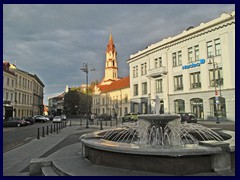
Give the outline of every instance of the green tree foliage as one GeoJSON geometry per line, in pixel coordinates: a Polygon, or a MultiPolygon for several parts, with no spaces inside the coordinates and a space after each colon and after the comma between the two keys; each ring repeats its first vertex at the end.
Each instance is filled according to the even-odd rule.
{"type": "Polygon", "coordinates": [[[92,105],[92,97],[81,92],[82,91],[78,88],[72,88],[65,94],[64,99],[64,111],[65,111],[67,115],[81,115],[86,113],[91,111],[90,110],[92,105]],[[87,104],[87,100],[88,98],[88,102],[87,104]],[[88,103],[88,108],[87,106],[88,103]],[[88,109],[89,107],[89,111],[88,109]]]}

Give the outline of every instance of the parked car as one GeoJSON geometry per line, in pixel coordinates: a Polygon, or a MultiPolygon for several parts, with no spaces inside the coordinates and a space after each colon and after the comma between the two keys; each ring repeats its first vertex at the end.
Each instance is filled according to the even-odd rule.
{"type": "Polygon", "coordinates": [[[97,117],[99,120],[106,121],[111,121],[112,120],[112,116],[107,114],[102,114],[97,117]]]}
{"type": "Polygon", "coordinates": [[[21,118],[25,120],[26,121],[27,121],[28,124],[32,124],[36,121],[35,120],[34,118],[29,116],[30,117],[25,117],[21,118]]]}
{"type": "Polygon", "coordinates": [[[52,121],[54,117],[53,115],[49,115],[48,117],[50,118],[48,119],[52,121]]]}
{"type": "Polygon", "coordinates": [[[128,122],[133,121],[134,122],[138,121],[138,114],[136,113],[129,113],[125,114],[122,118],[122,122],[128,122]]]}
{"type": "Polygon", "coordinates": [[[53,119],[53,123],[61,123],[62,119],[61,116],[55,116],[53,119]]]}
{"type": "Polygon", "coordinates": [[[35,120],[35,122],[42,122],[43,123],[48,121],[50,119],[43,116],[38,116],[34,118],[35,120]]]}
{"type": "Polygon", "coordinates": [[[24,120],[16,117],[10,117],[6,119],[3,121],[3,126],[6,127],[15,127],[26,126],[27,124],[28,123],[24,120]]]}
{"type": "Polygon", "coordinates": [[[184,123],[182,122],[193,123],[197,123],[197,119],[195,114],[193,113],[181,112],[183,113],[176,113],[179,114],[181,117],[181,122],[184,123]]]}
{"type": "Polygon", "coordinates": [[[61,115],[61,119],[64,120],[68,119],[67,118],[66,115],[61,115]]]}

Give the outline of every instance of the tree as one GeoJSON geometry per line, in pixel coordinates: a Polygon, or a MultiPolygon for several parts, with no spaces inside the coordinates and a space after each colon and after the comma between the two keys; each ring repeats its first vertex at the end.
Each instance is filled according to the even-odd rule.
{"type": "Polygon", "coordinates": [[[80,88],[72,88],[65,94],[64,101],[64,109],[67,115],[79,115],[84,114],[88,112],[90,112],[91,107],[92,103],[92,99],[90,95],[87,95],[81,92],[80,88]],[[87,104],[89,105],[88,106],[89,109],[87,109],[87,104]],[[87,100],[88,98],[88,104],[87,100]]]}

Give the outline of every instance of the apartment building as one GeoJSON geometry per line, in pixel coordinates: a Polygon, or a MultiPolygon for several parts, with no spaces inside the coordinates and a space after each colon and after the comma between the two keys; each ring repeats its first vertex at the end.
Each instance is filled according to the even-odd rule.
{"type": "Polygon", "coordinates": [[[174,37],[169,37],[149,46],[135,54],[131,55],[127,62],[130,68],[130,91],[131,111],[142,113],[167,113],[192,112],[196,114],[198,119],[206,119],[218,116],[235,121],[235,11],[230,13],[224,13],[219,17],[208,22],[202,23],[196,27],[190,27],[174,37]]]}
{"type": "MultiPolygon", "coordinates": [[[[36,74],[32,74],[28,72],[22,70],[16,67],[17,66],[6,61],[3,61],[3,65],[5,68],[3,69],[4,73],[4,84],[3,88],[4,100],[12,102],[11,103],[11,110],[4,109],[5,119],[6,117],[6,112],[8,117],[14,117],[33,116],[37,114],[43,114],[43,103],[44,93],[43,95],[44,86],[43,82],[40,80],[36,74]],[[9,75],[11,75],[11,79],[10,77],[9,75]],[[11,113],[9,112],[12,111],[11,113]]],[[[4,107],[8,107],[5,104],[4,107]]]]}

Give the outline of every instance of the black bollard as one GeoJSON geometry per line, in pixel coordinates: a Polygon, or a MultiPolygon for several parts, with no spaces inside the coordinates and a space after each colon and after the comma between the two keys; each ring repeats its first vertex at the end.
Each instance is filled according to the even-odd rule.
{"type": "Polygon", "coordinates": [[[52,126],[51,124],[50,132],[52,135],[52,126]]]}
{"type": "Polygon", "coordinates": [[[45,137],[44,127],[42,127],[42,137],[45,137]]]}
{"type": "Polygon", "coordinates": [[[100,130],[103,130],[102,120],[100,120],[100,130]]]}
{"type": "Polygon", "coordinates": [[[40,128],[38,128],[37,133],[37,139],[40,139],[40,128]]]}
{"type": "Polygon", "coordinates": [[[55,128],[55,123],[54,126],[54,133],[56,131],[55,128]]]}
{"type": "Polygon", "coordinates": [[[117,123],[117,117],[116,120],[116,128],[117,126],[118,121],[117,123]]]}
{"type": "Polygon", "coordinates": [[[58,135],[58,122],[56,125],[57,133],[58,135]]]}
{"type": "Polygon", "coordinates": [[[47,134],[46,135],[50,134],[48,132],[48,130],[49,130],[47,125],[47,134]]]}
{"type": "Polygon", "coordinates": [[[70,127],[71,125],[71,119],[70,121],[70,127]]]}
{"type": "Polygon", "coordinates": [[[97,118],[97,125],[98,127],[98,122],[99,122],[97,118]]]}

